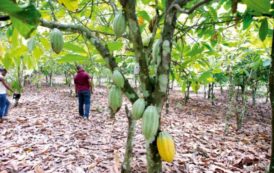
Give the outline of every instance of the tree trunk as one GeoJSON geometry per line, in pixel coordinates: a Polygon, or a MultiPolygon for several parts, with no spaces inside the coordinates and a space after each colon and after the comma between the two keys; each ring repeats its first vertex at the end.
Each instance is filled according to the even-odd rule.
{"type": "Polygon", "coordinates": [[[241,94],[242,104],[244,104],[244,101],[245,97],[244,99],[245,95],[245,84],[244,82],[242,86],[241,84],[241,94]]]}
{"type": "Polygon", "coordinates": [[[228,107],[226,112],[225,121],[225,126],[224,133],[227,134],[229,125],[229,122],[231,117],[234,113],[234,101],[233,97],[235,96],[235,86],[233,84],[233,78],[231,74],[230,73],[229,79],[229,83],[228,98],[228,107]]]}
{"type": "Polygon", "coordinates": [[[224,92],[223,90],[223,86],[221,85],[220,85],[220,91],[222,96],[224,92]]]}
{"type": "Polygon", "coordinates": [[[190,90],[191,82],[187,81],[187,91],[185,93],[185,103],[186,105],[190,97],[190,90]]]}
{"type": "Polygon", "coordinates": [[[161,173],[162,171],[162,164],[160,156],[158,152],[156,141],[155,139],[151,144],[147,144],[147,160],[148,168],[147,172],[150,173],[161,173]]]}
{"type": "Polygon", "coordinates": [[[239,92],[240,94],[239,87],[241,86],[237,86],[236,99],[237,103],[239,100],[239,92]]]}
{"type": "Polygon", "coordinates": [[[269,99],[269,87],[267,87],[266,97],[265,102],[266,103],[268,103],[269,99]]]}
{"type": "Polygon", "coordinates": [[[135,130],[136,121],[132,119],[132,116],[126,105],[125,110],[126,108],[126,113],[128,121],[128,128],[127,137],[126,150],[125,154],[124,159],[121,170],[122,173],[130,173],[131,171],[132,152],[133,146],[133,141],[135,130]]]}
{"type": "Polygon", "coordinates": [[[206,90],[207,88],[205,84],[204,87],[204,99],[206,99],[207,94],[206,90]]]}
{"type": "Polygon", "coordinates": [[[207,98],[210,99],[211,88],[211,84],[209,84],[208,87],[208,94],[207,98]]]}
{"type": "Polygon", "coordinates": [[[271,65],[269,79],[269,87],[270,97],[272,113],[272,137],[271,154],[271,160],[270,165],[269,172],[272,173],[274,172],[274,36],[272,33],[272,47],[271,60],[271,65]]]}
{"type": "Polygon", "coordinates": [[[53,84],[52,79],[52,75],[53,77],[52,71],[49,75],[49,84],[51,88],[53,84]]]}
{"type": "Polygon", "coordinates": [[[256,104],[256,94],[257,90],[258,82],[256,81],[255,85],[252,90],[252,105],[255,106],[256,104]]]}
{"type": "Polygon", "coordinates": [[[215,97],[214,92],[214,83],[212,83],[211,86],[211,90],[210,94],[211,104],[214,105],[215,105],[214,101],[215,97]]]}

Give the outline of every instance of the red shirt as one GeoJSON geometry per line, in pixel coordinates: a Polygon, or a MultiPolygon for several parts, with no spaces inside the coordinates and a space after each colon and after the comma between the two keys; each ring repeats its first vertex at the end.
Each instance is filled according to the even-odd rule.
{"type": "Polygon", "coordinates": [[[90,74],[86,73],[83,69],[82,69],[78,70],[78,71],[75,77],[74,76],[74,81],[76,88],[77,92],[82,91],[90,90],[90,85],[89,80],[92,79],[89,75],[90,74]]]}

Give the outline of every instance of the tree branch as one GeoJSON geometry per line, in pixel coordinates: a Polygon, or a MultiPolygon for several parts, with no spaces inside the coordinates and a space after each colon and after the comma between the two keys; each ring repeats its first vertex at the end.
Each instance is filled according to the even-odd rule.
{"type": "Polygon", "coordinates": [[[187,11],[186,11],[182,9],[180,4],[182,4],[186,3],[186,0],[181,0],[183,1],[180,1],[176,3],[173,4],[172,9],[173,7],[177,9],[177,11],[182,13],[189,14],[193,13],[196,9],[205,4],[210,2],[211,1],[213,0],[205,0],[200,2],[195,5],[190,9],[187,11]]]}
{"type": "MultiPolygon", "coordinates": [[[[83,35],[83,37],[87,38],[96,48],[97,50],[106,62],[108,66],[108,68],[112,71],[119,66],[117,64],[115,60],[115,59],[108,48],[103,43],[101,39],[95,36],[96,35],[87,28],[81,25],[77,25],[61,24],[54,22],[49,22],[42,19],[40,21],[42,26],[53,29],[53,28],[57,28],[63,31],[71,32],[74,33],[78,33],[83,35]]],[[[125,85],[122,89],[122,90],[124,93],[132,103],[136,101],[138,98],[138,96],[134,90],[131,86],[126,78],[124,76],[125,81],[125,85]]]]}
{"type": "Polygon", "coordinates": [[[135,56],[138,63],[139,61],[140,68],[140,72],[139,76],[141,81],[141,89],[143,92],[145,98],[150,97],[149,94],[151,90],[152,92],[152,86],[150,82],[148,67],[146,60],[146,55],[144,51],[144,46],[143,46],[141,34],[136,15],[136,2],[137,1],[133,0],[129,3],[123,0],[120,0],[120,2],[123,7],[126,17],[128,23],[130,40],[133,44],[133,45],[135,52],[135,56]]]}

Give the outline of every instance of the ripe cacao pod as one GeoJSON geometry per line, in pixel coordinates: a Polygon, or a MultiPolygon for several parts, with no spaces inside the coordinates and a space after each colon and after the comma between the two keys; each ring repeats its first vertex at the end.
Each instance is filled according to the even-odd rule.
{"type": "Polygon", "coordinates": [[[120,108],[122,104],[122,91],[116,86],[112,86],[110,90],[108,98],[108,102],[109,106],[112,111],[113,114],[117,112],[120,108]]]}
{"type": "Polygon", "coordinates": [[[159,39],[155,41],[152,48],[152,56],[153,60],[152,61],[153,63],[157,63],[157,60],[160,55],[159,52],[160,54],[160,46],[161,40],[159,39]]]}
{"type": "Polygon", "coordinates": [[[120,88],[123,88],[124,86],[124,79],[122,75],[118,70],[114,70],[112,77],[114,84],[120,88]]]}
{"type": "Polygon", "coordinates": [[[161,159],[168,162],[172,162],[175,156],[175,147],[174,142],[171,135],[166,132],[160,132],[157,138],[157,146],[161,159]]]}
{"type": "Polygon", "coordinates": [[[122,12],[118,12],[120,13],[116,14],[113,22],[113,29],[116,36],[118,37],[122,36],[122,35],[126,30],[126,21],[125,17],[122,12]]]}
{"type": "Polygon", "coordinates": [[[143,114],[142,123],[142,131],[145,138],[148,142],[152,142],[155,138],[155,136],[158,130],[159,124],[159,115],[156,107],[154,106],[148,106],[145,110],[143,114]]]}
{"type": "Polygon", "coordinates": [[[141,118],[145,109],[145,100],[143,98],[139,98],[139,99],[135,101],[132,107],[132,113],[133,119],[137,120],[141,118]]]}
{"type": "Polygon", "coordinates": [[[64,44],[62,32],[59,29],[55,28],[51,31],[50,36],[51,46],[54,52],[58,54],[60,53],[63,48],[64,44]]]}

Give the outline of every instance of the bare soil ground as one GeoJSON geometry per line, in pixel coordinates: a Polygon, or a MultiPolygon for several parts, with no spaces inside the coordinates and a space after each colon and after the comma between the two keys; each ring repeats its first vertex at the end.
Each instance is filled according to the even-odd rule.
{"type": "MultiPolygon", "coordinates": [[[[79,118],[77,110],[77,98],[69,96],[69,88],[63,87],[50,88],[46,87],[38,91],[34,88],[27,88],[23,94],[18,107],[10,108],[10,114],[0,126],[0,173],[44,173],[104,173],[119,172],[125,150],[127,127],[127,120],[124,107],[116,115],[115,120],[109,118],[107,106],[107,89],[98,87],[92,97],[92,107],[91,116],[88,121],[79,118]]],[[[270,108],[268,104],[260,103],[254,107],[250,106],[242,130],[236,131],[235,117],[231,118],[228,135],[224,135],[224,118],[226,110],[226,99],[219,95],[214,106],[207,100],[197,95],[191,95],[191,99],[188,104],[184,105],[183,96],[179,91],[171,91],[170,106],[168,115],[163,110],[162,129],[169,132],[174,138],[177,150],[176,157],[173,163],[163,162],[163,172],[168,173],[203,173],[224,173],[237,172],[241,173],[256,172],[264,172],[268,165],[270,160],[271,127],[270,108]]],[[[141,122],[138,122],[134,142],[134,156],[132,164],[133,172],[142,173],[146,172],[145,142],[141,130],[141,122]]],[[[124,104],[128,104],[125,98],[124,104]]]]}

